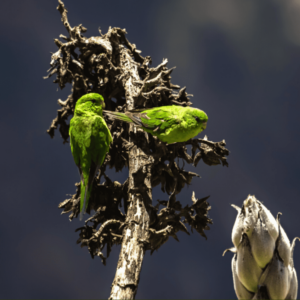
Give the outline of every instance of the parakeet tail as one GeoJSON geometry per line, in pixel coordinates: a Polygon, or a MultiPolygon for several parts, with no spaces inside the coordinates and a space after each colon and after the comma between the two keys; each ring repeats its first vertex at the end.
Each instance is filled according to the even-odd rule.
{"type": "Polygon", "coordinates": [[[129,123],[133,123],[133,121],[127,116],[123,113],[116,112],[104,110],[103,113],[113,120],[117,119],[118,120],[124,121],[129,123]]]}
{"type": "MultiPolygon", "coordinates": [[[[86,200],[87,196],[88,188],[83,186],[83,183],[81,187],[81,188],[84,187],[84,197],[82,202],[82,198],[80,204],[80,213],[79,220],[81,221],[83,217],[84,212],[85,214],[86,206],[86,200]]],[[[81,192],[81,198],[82,196],[83,192],[82,194],[81,192]]]]}
{"type": "Polygon", "coordinates": [[[80,213],[79,220],[81,221],[83,217],[83,214],[85,214],[88,204],[91,193],[93,181],[96,176],[98,169],[100,173],[99,176],[101,175],[101,170],[99,170],[100,165],[97,165],[93,174],[92,179],[88,181],[88,185],[86,186],[84,185],[84,181],[82,177],[81,186],[81,194],[80,209],[80,213]]]}

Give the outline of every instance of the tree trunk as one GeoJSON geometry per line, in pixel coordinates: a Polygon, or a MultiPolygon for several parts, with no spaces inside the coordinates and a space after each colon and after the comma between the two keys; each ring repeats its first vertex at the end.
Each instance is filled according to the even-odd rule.
{"type": "MultiPolygon", "coordinates": [[[[145,244],[149,239],[149,224],[150,218],[149,213],[146,208],[146,201],[152,201],[151,178],[151,163],[153,159],[151,156],[147,156],[141,149],[135,145],[129,152],[129,198],[130,202],[127,213],[126,224],[123,231],[123,237],[121,249],[115,277],[112,285],[111,294],[109,299],[134,299],[137,291],[140,273],[145,252],[145,244]],[[133,173],[137,172],[142,167],[142,172],[146,175],[144,182],[148,199],[144,199],[134,182],[133,173]]],[[[137,63],[133,61],[126,48],[120,45],[120,63],[124,74],[123,85],[126,92],[126,97],[127,109],[130,110],[134,108],[134,99],[140,92],[140,88],[133,82],[140,81],[137,67],[137,63]]],[[[137,128],[134,125],[130,124],[129,132],[131,136],[136,133],[137,128]]]]}

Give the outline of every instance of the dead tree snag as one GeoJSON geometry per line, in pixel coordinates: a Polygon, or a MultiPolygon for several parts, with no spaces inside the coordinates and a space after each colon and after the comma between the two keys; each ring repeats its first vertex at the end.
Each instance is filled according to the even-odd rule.
{"type": "MultiPolygon", "coordinates": [[[[207,201],[208,197],[197,200],[193,192],[192,204],[183,207],[176,198],[184,186],[191,183],[192,178],[199,175],[179,167],[175,160],[181,159],[196,166],[201,159],[208,165],[227,165],[226,156],[230,153],[225,147],[225,141],[217,142],[208,141],[207,136],[202,139],[192,139],[186,142],[169,145],[133,126],[129,126],[116,120],[106,120],[113,137],[113,143],[101,169],[101,175],[95,180],[87,212],[93,214],[78,231],[80,236],[77,243],[87,248],[93,258],[99,255],[104,265],[114,244],[121,244],[121,251],[111,292],[110,299],[134,299],[137,290],[144,254],[148,249],[152,253],[165,243],[170,236],[178,240],[177,232],[182,231],[189,234],[186,224],[206,238],[204,230],[208,230],[212,220],[208,218],[209,205],[207,201]],[[129,177],[123,184],[111,180],[105,173],[107,165],[118,172],[125,166],[129,167],[129,177]],[[162,191],[169,195],[169,199],[160,201],[153,207],[152,202],[152,188],[160,184],[162,191]],[[193,146],[191,155],[187,153],[187,145],[193,146]],[[124,205],[125,215],[119,208],[124,205]],[[102,252],[106,245],[106,257],[102,252]],[[104,176],[104,182],[100,182],[104,176]]],[[[59,99],[58,104],[62,107],[57,112],[57,116],[52,122],[48,132],[52,138],[58,126],[64,143],[68,143],[68,117],[73,115],[76,101],[83,95],[92,91],[103,95],[108,110],[123,112],[136,108],[148,108],[167,105],[176,105],[187,106],[191,105],[186,89],[171,83],[171,74],[174,68],[167,69],[167,58],[155,68],[150,68],[151,57],[142,57],[139,50],[126,39],[126,29],[110,28],[106,34],[87,38],[83,34],[88,30],[81,25],[71,27],[68,21],[67,11],[62,1],[58,0],[58,9],[61,14],[63,23],[70,36],[59,35],[64,42],[54,39],[59,51],[52,54],[48,78],[56,74],[55,82],[62,90],[68,82],[72,85],[71,93],[65,101],[59,99]]],[[[70,198],[60,203],[59,207],[63,209],[63,213],[70,213],[69,219],[79,216],[80,184],[75,184],[77,188],[76,193],[70,198]]]]}

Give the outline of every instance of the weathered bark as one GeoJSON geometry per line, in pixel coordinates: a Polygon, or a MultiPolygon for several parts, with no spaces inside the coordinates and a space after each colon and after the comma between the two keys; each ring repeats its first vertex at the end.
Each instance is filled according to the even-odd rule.
{"type": "MultiPolygon", "coordinates": [[[[145,250],[145,246],[149,241],[149,230],[150,214],[146,209],[149,205],[152,199],[151,178],[151,164],[153,160],[152,156],[148,156],[136,145],[129,151],[129,196],[130,204],[127,211],[126,224],[124,228],[122,245],[115,277],[112,286],[111,294],[109,299],[134,299],[136,294],[145,250]],[[145,174],[144,184],[146,187],[147,200],[143,196],[140,192],[141,186],[135,183],[133,174],[141,169],[145,174]]],[[[125,90],[126,100],[126,107],[128,111],[134,108],[134,97],[137,97],[140,92],[140,88],[135,84],[139,79],[137,64],[133,61],[126,48],[121,45],[120,54],[120,64],[124,73],[123,85],[125,90]]],[[[132,142],[132,138],[136,132],[137,128],[131,124],[129,128],[130,142],[132,142]]]]}

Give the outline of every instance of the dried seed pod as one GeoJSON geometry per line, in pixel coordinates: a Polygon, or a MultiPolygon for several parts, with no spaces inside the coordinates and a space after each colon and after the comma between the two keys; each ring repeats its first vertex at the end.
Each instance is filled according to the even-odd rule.
{"type": "Polygon", "coordinates": [[[235,253],[232,259],[232,268],[234,287],[238,299],[296,299],[298,287],[297,277],[293,262],[293,251],[296,237],[291,246],[289,240],[279,221],[280,212],[276,220],[267,208],[253,196],[249,195],[243,204],[242,208],[232,205],[238,212],[232,233],[232,240],[234,247],[228,250],[235,253]]]}

